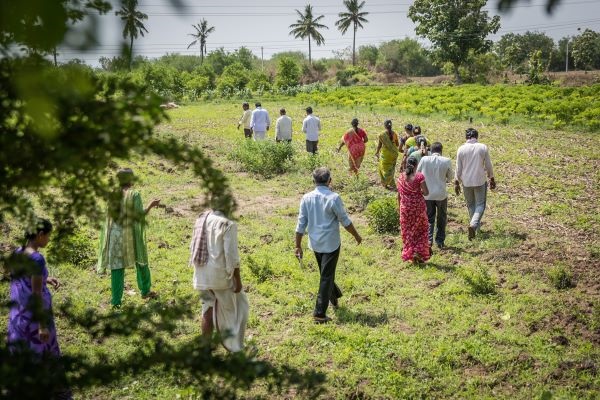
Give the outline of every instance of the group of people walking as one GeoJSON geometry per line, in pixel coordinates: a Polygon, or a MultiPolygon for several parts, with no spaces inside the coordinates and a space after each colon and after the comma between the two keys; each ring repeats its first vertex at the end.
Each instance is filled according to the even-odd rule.
{"type": "MultiPolygon", "coordinates": [[[[243,126],[245,138],[252,138],[256,141],[261,141],[266,139],[266,132],[270,129],[271,123],[268,111],[262,107],[260,102],[255,103],[255,110],[250,110],[248,102],[242,104],[243,113],[241,118],[238,123],[237,128],[243,126]]],[[[303,121],[302,130],[306,138],[306,151],[313,154],[317,154],[319,137],[321,129],[321,123],[319,118],[313,114],[313,110],[310,106],[305,109],[306,115],[303,121]]],[[[275,140],[278,142],[291,142],[293,132],[292,119],[288,116],[285,108],[280,108],[280,115],[275,124],[275,140]]]]}
{"type": "MultiPolygon", "coordinates": [[[[381,184],[386,188],[397,190],[400,214],[400,223],[403,246],[402,257],[404,261],[425,262],[431,257],[433,242],[440,248],[444,247],[447,218],[447,185],[453,178],[456,195],[463,192],[469,214],[468,239],[472,240],[479,230],[486,205],[487,188],[495,189],[496,184],[488,148],[478,141],[479,133],[471,127],[465,131],[466,141],[457,151],[455,173],[450,159],[442,155],[443,145],[439,142],[430,143],[422,134],[420,128],[407,124],[402,138],[393,130],[391,120],[384,121],[385,131],[378,136],[376,153],[381,184]],[[403,157],[399,167],[400,174],[394,185],[397,162],[401,153],[403,157]]],[[[236,222],[219,210],[207,210],[198,217],[193,228],[189,265],[193,267],[193,288],[199,292],[202,300],[202,333],[210,336],[216,327],[223,335],[224,347],[233,352],[242,350],[248,314],[248,301],[242,287],[236,222]]],[[[138,287],[143,298],[153,298],[159,296],[152,289],[146,242],[145,219],[151,209],[160,205],[160,199],[153,200],[144,208],[140,193],[134,189],[135,176],[131,169],[120,169],[116,175],[119,186],[108,202],[107,215],[100,237],[98,272],[111,271],[111,305],[116,308],[121,306],[126,269],[135,269],[138,287]]],[[[52,312],[52,297],[47,285],[58,287],[60,282],[48,275],[45,259],[38,251],[49,243],[52,225],[48,220],[39,219],[35,227],[25,234],[25,244],[14,252],[14,257],[25,257],[33,267],[28,272],[11,275],[10,297],[13,304],[9,313],[8,334],[9,347],[16,351],[23,347],[36,354],[60,357],[60,352],[52,312]],[[47,318],[37,320],[31,307],[35,299],[48,314],[47,318]]],[[[295,233],[295,256],[302,262],[304,256],[302,241],[304,235],[308,233],[308,246],[314,252],[320,274],[320,281],[313,316],[315,322],[324,323],[332,320],[327,314],[328,306],[338,307],[342,291],[334,280],[341,247],[340,224],[353,236],[358,245],[363,241],[348,215],[340,196],[331,190],[332,177],[329,168],[321,167],[313,171],[314,190],[304,195],[301,201],[295,233]]],[[[343,135],[337,149],[347,146],[350,172],[359,173],[369,136],[354,118],[350,130],[343,135]]],[[[245,113],[241,121],[247,137],[254,135],[254,140],[262,140],[270,125],[268,114],[258,102],[246,125],[248,106],[244,103],[245,113]]],[[[303,128],[307,135],[307,151],[316,152],[320,122],[309,106],[303,128]],[[316,130],[318,136],[309,136],[316,130]]],[[[283,109],[276,125],[279,140],[291,140],[291,124],[283,109]]],[[[70,391],[61,391],[65,398],[70,398],[70,391]]]]}

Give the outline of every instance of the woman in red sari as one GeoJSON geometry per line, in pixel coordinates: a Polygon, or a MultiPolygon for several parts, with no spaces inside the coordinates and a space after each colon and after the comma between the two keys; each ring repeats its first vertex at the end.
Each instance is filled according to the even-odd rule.
{"type": "Polygon", "coordinates": [[[416,172],[417,165],[417,161],[414,157],[409,157],[405,171],[401,174],[397,181],[401,231],[403,244],[402,257],[404,261],[412,260],[413,263],[426,262],[430,257],[430,250],[428,238],[428,231],[429,227],[424,196],[428,196],[428,190],[423,173],[416,172]]]}
{"type": "Polygon", "coordinates": [[[358,127],[359,121],[355,117],[351,122],[352,128],[343,135],[337,150],[339,152],[344,145],[346,145],[348,149],[349,170],[353,173],[357,174],[363,160],[366,148],[365,144],[369,141],[365,130],[358,127]]]}

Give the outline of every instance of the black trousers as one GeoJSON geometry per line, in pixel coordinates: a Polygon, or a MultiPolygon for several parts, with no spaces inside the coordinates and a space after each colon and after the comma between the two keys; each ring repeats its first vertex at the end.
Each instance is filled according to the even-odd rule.
{"type": "Polygon", "coordinates": [[[342,296],[342,292],[335,283],[335,273],[340,251],[340,246],[338,249],[330,253],[323,253],[315,252],[315,256],[320,270],[320,282],[315,309],[313,315],[319,317],[324,317],[326,313],[331,298],[335,300],[342,296]]]}
{"type": "Polygon", "coordinates": [[[435,200],[426,200],[427,215],[429,224],[429,244],[431,245],[434,240],[434,227],[437,228],[435,239],[436,244],[440,245],[444,244],[446,234],[445,233],[447,222],[447,198],[439,201],[435,200]],[[437,215],[437,222],[436,219],[436,213],[437,215]]]}
{"type": "Polygon", "coordinates": [[[245,138],[252,138],[252,129],[250,129],[244,128],[244,132],[245,138]]]}

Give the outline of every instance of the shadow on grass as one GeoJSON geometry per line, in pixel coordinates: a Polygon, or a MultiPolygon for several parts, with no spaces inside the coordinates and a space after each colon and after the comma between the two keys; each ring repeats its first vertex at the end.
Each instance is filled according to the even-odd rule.
{"type": "Polygon", "coordinates": [[[415,267],[422,269],[430,268],[434,268],[440,271],[447,272],[452,272],[456,271],[456,266],[452,265],[437,263],[429,261],[425,263],[414,264],[415,267]]]}
{"type": "Polygon", "coordinates": [[[370,327],[376,327],[388,323],[388,316],[385,311],[381,313],[377,314],[366,313],[362,312],[356,312],[351,310],[344,306],[340,306],[336,311],[336,321],[341,324],[356,323],[370,327]]]}

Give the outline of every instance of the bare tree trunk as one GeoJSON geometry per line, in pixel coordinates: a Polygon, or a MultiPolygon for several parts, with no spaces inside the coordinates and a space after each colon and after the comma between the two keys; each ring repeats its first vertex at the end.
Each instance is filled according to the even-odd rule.
{"type": "Polygon", "coordinates": [[[454,65],[454,69],[455,79],[457,84],[462,84],[462,82],[459,71],[459,67],[456,63],[452,65],[454,65]]]}
{"type": "Polygon", "coordinates": [[[201,41],[200,45],[200,49],[201,61],[201,65],[203,64],[204,52],[204,46],[201,41]]]}
{"type": "Polygon", "coordinates": [[[312,66],[311,51],[311,44],[310,35],[308,36],[309,52],[309,65],[312,66]]]}
{"type": "Polygon", "coordinates": [[[355,42],[356,36],[357,26],[355,23],[354,27],[353,38],[353,46],[352,61],[352,65],[354,66],[356,65],[355,54],[355,42]]]}
{"type": "Polygon", "coordinates": [[[134,39],[132,35],[130,39],[129,57],[129,71],[131,71],[132,67],[132,57],[133,41],[134,39]]]}
{"type": "Polygon", "coordinates": [[[57,64],[57,51],[56,47],[53,48],[53,53],[54,65],[56,68],[57,64]]]}

